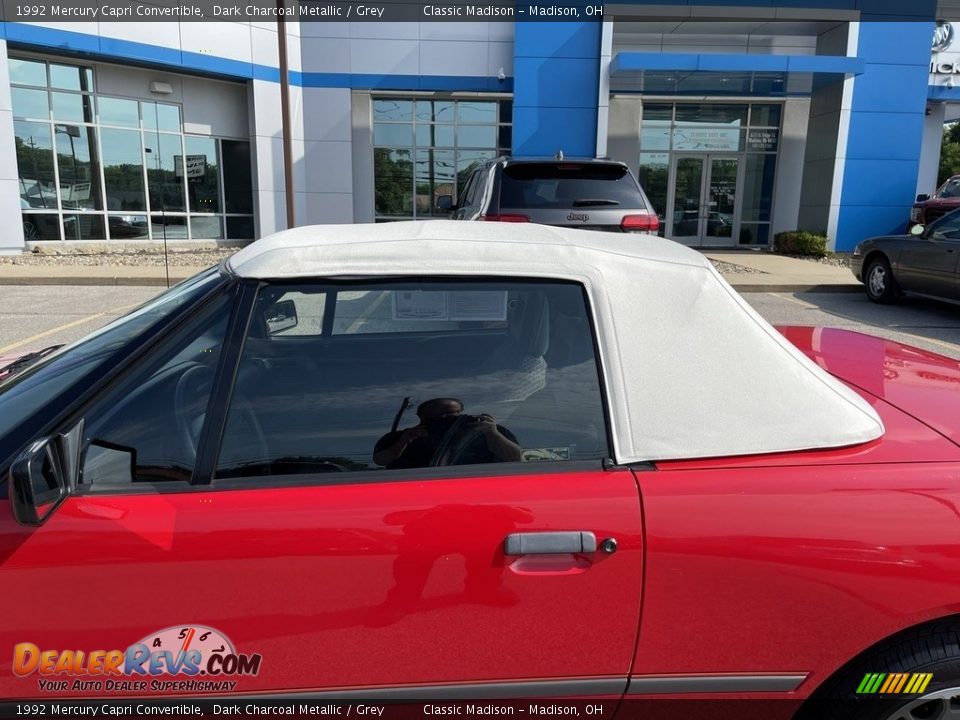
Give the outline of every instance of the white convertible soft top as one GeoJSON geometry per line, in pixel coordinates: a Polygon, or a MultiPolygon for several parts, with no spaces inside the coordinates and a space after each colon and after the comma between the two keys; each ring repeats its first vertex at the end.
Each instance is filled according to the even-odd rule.
{"type": "Polygon", "coordinates": [[[506,223],[430,221],[302,227],[269,236],[234,254],[227,266],[238,276],[255,279],[456,275],[573,280],[583,284],[590,298],[610,408],[615,460],[621,462],[728,456],[847,446],[874,440],[885,432],[877,413],[861,397],[818,367],[761,318],[727,283],[702,254],[663,238],[506,223]]]}

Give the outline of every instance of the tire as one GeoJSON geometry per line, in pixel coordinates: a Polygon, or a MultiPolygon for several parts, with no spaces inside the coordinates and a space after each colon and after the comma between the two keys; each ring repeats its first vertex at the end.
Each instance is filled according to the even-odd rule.
{"type": "Polygon", "coordinates": [[[852,663],[812,696],[797,715],[796,720],[931,720],[943,720],[960,717],[960,622],[944,622],[926,627],[883,643],[866,656],[852,663]],[[906,683],[910,682],[914,673],[931,673],[931,677],[920,694],[902,694],[880,693],[875,689],[871,692],[857,692],[867,674],[886,673],[887,677],[895,673],[907,673],[906,683]]]}
{"type": "Polygon", "coordinates": [[[887,258],[883,256],[877,256],[868,264],[864,273],[864,284],[868,298],[875,303],[886,304],[897,302],[900,297],[900,289],[887,258]]]}

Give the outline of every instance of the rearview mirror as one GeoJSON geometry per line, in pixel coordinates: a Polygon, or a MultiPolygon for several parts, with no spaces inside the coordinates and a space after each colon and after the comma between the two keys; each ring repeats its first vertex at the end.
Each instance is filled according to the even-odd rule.
{"type": "Polygon", "coordinates": [[[66,447],[70,445],[62,436],[44,438],[34,443],[14,461],[10,471],[12,508],[17,521],[25,525],[37,526],[43,523],[69,495],[69,476],[71,464],[66,447]]]}
{"type": "Polygon", "coordinates": [[[452,210],[453,206],[453,195],[438,195],[436,202],[436,209],[440,211],[448,211],[452,210]]]}
{"type": "Polygon", "coordinates": [[[925,230],[925,226],[921,224],[912,226],[909,232],[912,236],[917,237],[921,236],[925,230]]]}
{"type": "Polygon", "coordinates": [[[267,310],[266,323],[269,335],[273,335],[298,326],[298,318],[296,306],[293,300],[285,300],[276,303],[267,310]]]}
{"type": "Polygon", "coordinates": [[[919,194],[916,198],[916,202],[923,202],[930,199],[930,195],[928,194],[919,194]]]}

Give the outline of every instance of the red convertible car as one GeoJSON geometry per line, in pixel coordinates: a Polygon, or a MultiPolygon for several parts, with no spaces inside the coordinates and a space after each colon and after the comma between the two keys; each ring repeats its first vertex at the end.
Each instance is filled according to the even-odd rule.
{"type": "Polygon", "coordinates": [[[762,717],[939,718],[956,711],[960,680],[960,368],[954,360],[858,333],[822,328],[771,328],[730,288],[701,254],[662,239],[534,226],[439,222],[299,228],[263,239],[90,336],[19,368],[0,387],[0,622],[0,700],[160,696],[357,697],[601,697],[633,701],[660,699],[766,700],[762,717]]]}

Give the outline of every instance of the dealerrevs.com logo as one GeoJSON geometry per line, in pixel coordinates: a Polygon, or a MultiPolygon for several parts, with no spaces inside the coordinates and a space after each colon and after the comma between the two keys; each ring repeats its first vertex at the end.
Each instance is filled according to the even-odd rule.
{"type": "Polygon", "coordinates": [[[256,676],[260,670],[262,655],[237,653],[230,639],[215,629],[199,625],[185,625],[166,628],[150,635],[122,650],[117,649],[105,650],[43,649],[30,642],[18,643],[14,648],[13,673],[23,679],[36,674],[39,690],[47,692],[80,691],[97,692],[227,692],[235,689],[241,676],[256,676]]]}

